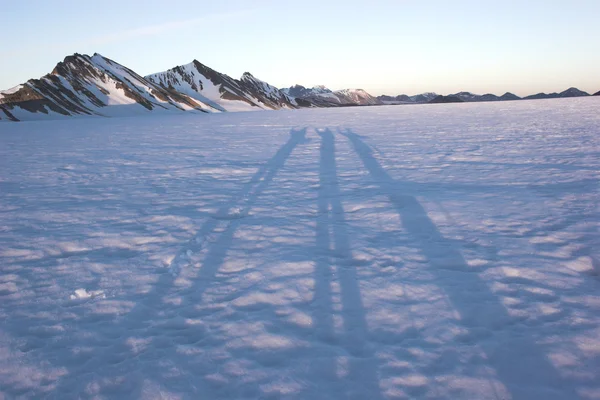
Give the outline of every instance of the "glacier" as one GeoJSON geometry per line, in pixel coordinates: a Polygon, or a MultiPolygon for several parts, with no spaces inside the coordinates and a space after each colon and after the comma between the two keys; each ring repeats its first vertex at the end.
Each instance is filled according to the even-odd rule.
{"type": "Polygon", "coordinates": [[[600,239],[599,232],[600,98],[584,98],[511,102],[264,111],[250,113],[166,114],[141,117],[31,121],[0,126],[0,398],[210,399],[279,398],[292,399],[596,399],[600,397],[600,239]]]}

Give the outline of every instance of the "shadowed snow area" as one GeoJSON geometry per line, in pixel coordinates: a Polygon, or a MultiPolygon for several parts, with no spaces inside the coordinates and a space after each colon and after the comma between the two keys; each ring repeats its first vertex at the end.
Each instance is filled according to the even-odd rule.
{"type": "Polygon", "coordinates": [[[197,399],[600,399],[600,237],[599,233],[600,97],[561,100],[190,115],[15,123],[0,125],[0,398],[197,399]]]}

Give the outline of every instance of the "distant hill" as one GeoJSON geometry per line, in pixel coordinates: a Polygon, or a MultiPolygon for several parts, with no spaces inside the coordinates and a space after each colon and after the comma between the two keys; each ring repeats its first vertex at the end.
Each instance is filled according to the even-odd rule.
{"type": "Polygon", "coordinates": [[[441,103],[459,103],[466,102],[456,95],[450,95],[446,96],[440,95],[429,101],[430,104],[441,103]]]}
{"type": "MultiPolygon", "coordinates": [[[[384,104],[414,104],[437,103],[455,103],[457,98],[463,102],[481,102],[526,100],[564,98],[591,96],[590,94],[573,87],[570,88],[560,93],[539,93],[527,96],[522,98],[510,92],[506,92],[501,97],[491,93],[480,95],[464,91],[444,96],[433,93],[425,93],[413,96],[407,96],[405,93],[397,96],[382,95],[377,98],[384,104]]],[[[600,92],[593,95],[600,95],[600,92]]]]}
{"type": "Polygon", "coordinates": [[[430,92],[410,96],[403,94],[395,96],[390,96],[386,95],[378,96],[377,99],[383,104],[393,105],[400,104],[422,104],[427,103],[431,100],[438,96],[436,93],[430,92]]]}
{"type": "MultiPolygon", "coordinates": [[[[403,94],[396,96],[382,95],[377,98],[384,104],[422,104],[429,103],[440,96],[435,93],[428,92],[418,95],[410,96],[403,94]]],[[[490,93],[482,95],[475,94],[464,91],[448,95],[459,99],[463,102],[478,102],[503,101],[520,100],[521,98],[512,93],[508,92],[500,96],[490,93]]],[[[443,96],[435,102],[455,102],[444,98],[448,96],[443,96]]]]}
{"type": "Polygon", "coordinates": [[[509,92],[506,92],[506,93],[501,96],[500,95],[500,100],[504,101],[508,101],[521,100],[521,97],[509,92]]]}
{"type": "Polygon", "coordinates": [[[539,93],[532,95],[527,96],[522,99],[526,100],[541,99],[546,99],[559,98],[559,94],[555,92],[549,94],[545,93],[541,92],[543,93],[539,93]]]}
{"type": "Polygon", "coordinates": [[[574,87],[572,87],[568,89],[560,93],[559,92],[559,96],[563,98],[576,97],[581,97],[590,96],[590,94],[584,91],[582,91],[574,87]]]}
{"type": "Polygon", "coordinates": [[[589,96],[589,94],[576,88],[572,87],[562,92],[558,93],[554,92],[549,94],[544,93],[540,93],[533,95],[528,96],[523,99],[546,99],[561,98],[582,97],[589,96]]]}

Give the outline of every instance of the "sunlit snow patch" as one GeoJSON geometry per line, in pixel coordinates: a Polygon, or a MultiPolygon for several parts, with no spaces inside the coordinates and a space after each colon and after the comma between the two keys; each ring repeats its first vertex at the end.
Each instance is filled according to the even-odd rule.
{"type": "Polygon", "coordinates": [[[100,290],[96,291],[88,291],[84,288],[80,288],[80,289],[75,290],[74,294],[71,294],[70,297],[71,300],[82,300],[99,297],[101,298],[105,298],[105,296],[104,292],[100,290]]]}

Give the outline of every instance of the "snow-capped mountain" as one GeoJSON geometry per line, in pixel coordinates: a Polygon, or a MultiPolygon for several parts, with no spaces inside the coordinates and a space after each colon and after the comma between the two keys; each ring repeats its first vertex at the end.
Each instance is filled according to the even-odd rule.
{"type": "Polygon", "coordinates": [[[166,89],[178,91],[187,95],[210,106],[213,111],[244,111],[268,109],[273,110],[285,108],[292,109],[300,107],[299,103],[293,98],[271,85],[254,77],[249,73],[245,73],[239,81],[225,74],[216,71],[195,60],[193,62],[164,71],[146,76],[148,80],[166,89]]]}
{"type": "Polygon", "coordinates": [[[333,91],[322,85],[316,86],[312,88],[307,88],[301,85],[294,85],[293,87],[281,89],[284,93],[297,98],[306,100],[317,106],[329,107],[334,106],[365,105],[376,105],[383,104],[379,99],[371,95],[362,89],[345,89],[333,91]]]}
{"type": "MultiPolygon", "coordinates": [[[[207,67],[196,60],[188,64],[143,77],[130,69],[97,53],[91,56],[74,53],[57,64],[52,72],[42,77],[0,92],[0,121],[12,121],[60,118],[78,116],[125,116],[161,112],[217,112],[292,109],[307,107],[331,107],[394,104],[419,104],[459,99],[464,102],[517,100],[521,98],[509,92],[499,96],[490,93],[482,95],[464,92],[443,96],[430,92],[414,95],[382,96],[374,97],[362,89],[346,89],[333,91],[324,86],[308,88],[300,85],[279,89],[255,77],[247,71],[239,80],[207,67]]],[[[539,99],[590,96],[585,92],[573,87],[559,93],[539,93],[523,99],[539,99]]]]}
{"type": "Polygon", "coordinates": [[[152,111],[207,111],[208,106],[181,93],[165,89],[160,86],[148,81],[133,71],[99,54],[91,55],[74,54],[59,62],[51,73],[39,79],[32,79],[12,89],[2,92],[0,99],[0,118],[15,120],[27,120],[45,118],[58,118],[62,116],[90,115],[111,116],[143,114],[152,111]]]}
{"type": "Polygon", "coordinates": [[[313,96],[317,96],[325,94],[332,93],[332,91],[324,86],[323,85],[315,86],[312,88],[307,88],[301,85],[297,84],[288,88],[281,88],[282,91],[290,96],[297,98],[305,98],[313,96]]]}
{"type": "Polygon", "coordinates": [[[99,54],[91,56],[76,53],[59,62],[51,73],[39,79],[32,79],[11,89],[0,92],[0,120],[18,120],[53,119],[80,115],[115,116],[143,114],[150,112],[178,112],[182,111],[211,112],[289,109],[315,106],[311,103],[290,96],[271,85],[247,73],[237,80],[216,71],[195,60],[189,64],[144,77],[124,66],[99,54]]]}
{"type": "Polygon", "coordinates": [[[383,104],[375,97],[374,97],[362,89],[344,89],[333,92],[340,100],[340,104],[372,105],[376,105],[383,104]]]}
{"type": "Polygon", "coordinates": [[[282,91],[288,95],[298,99],[302,99],[318,107],[336,107],[340,105],[339,98],[329,89],[324,86],[316,86],[312,88],[307,88],[298,84],[288,88],[283,88],[282,91]]]}
{"type": "Polygon", "coordinates": [[[289,96],[285,93],[277,88],[255,77],[250,72],[245,72],[241,77],[240,81],[249,92],[262,103],[269,107],[274,109],[285,108],[297,108],[299,105],[295,98],[289,96]]]}

